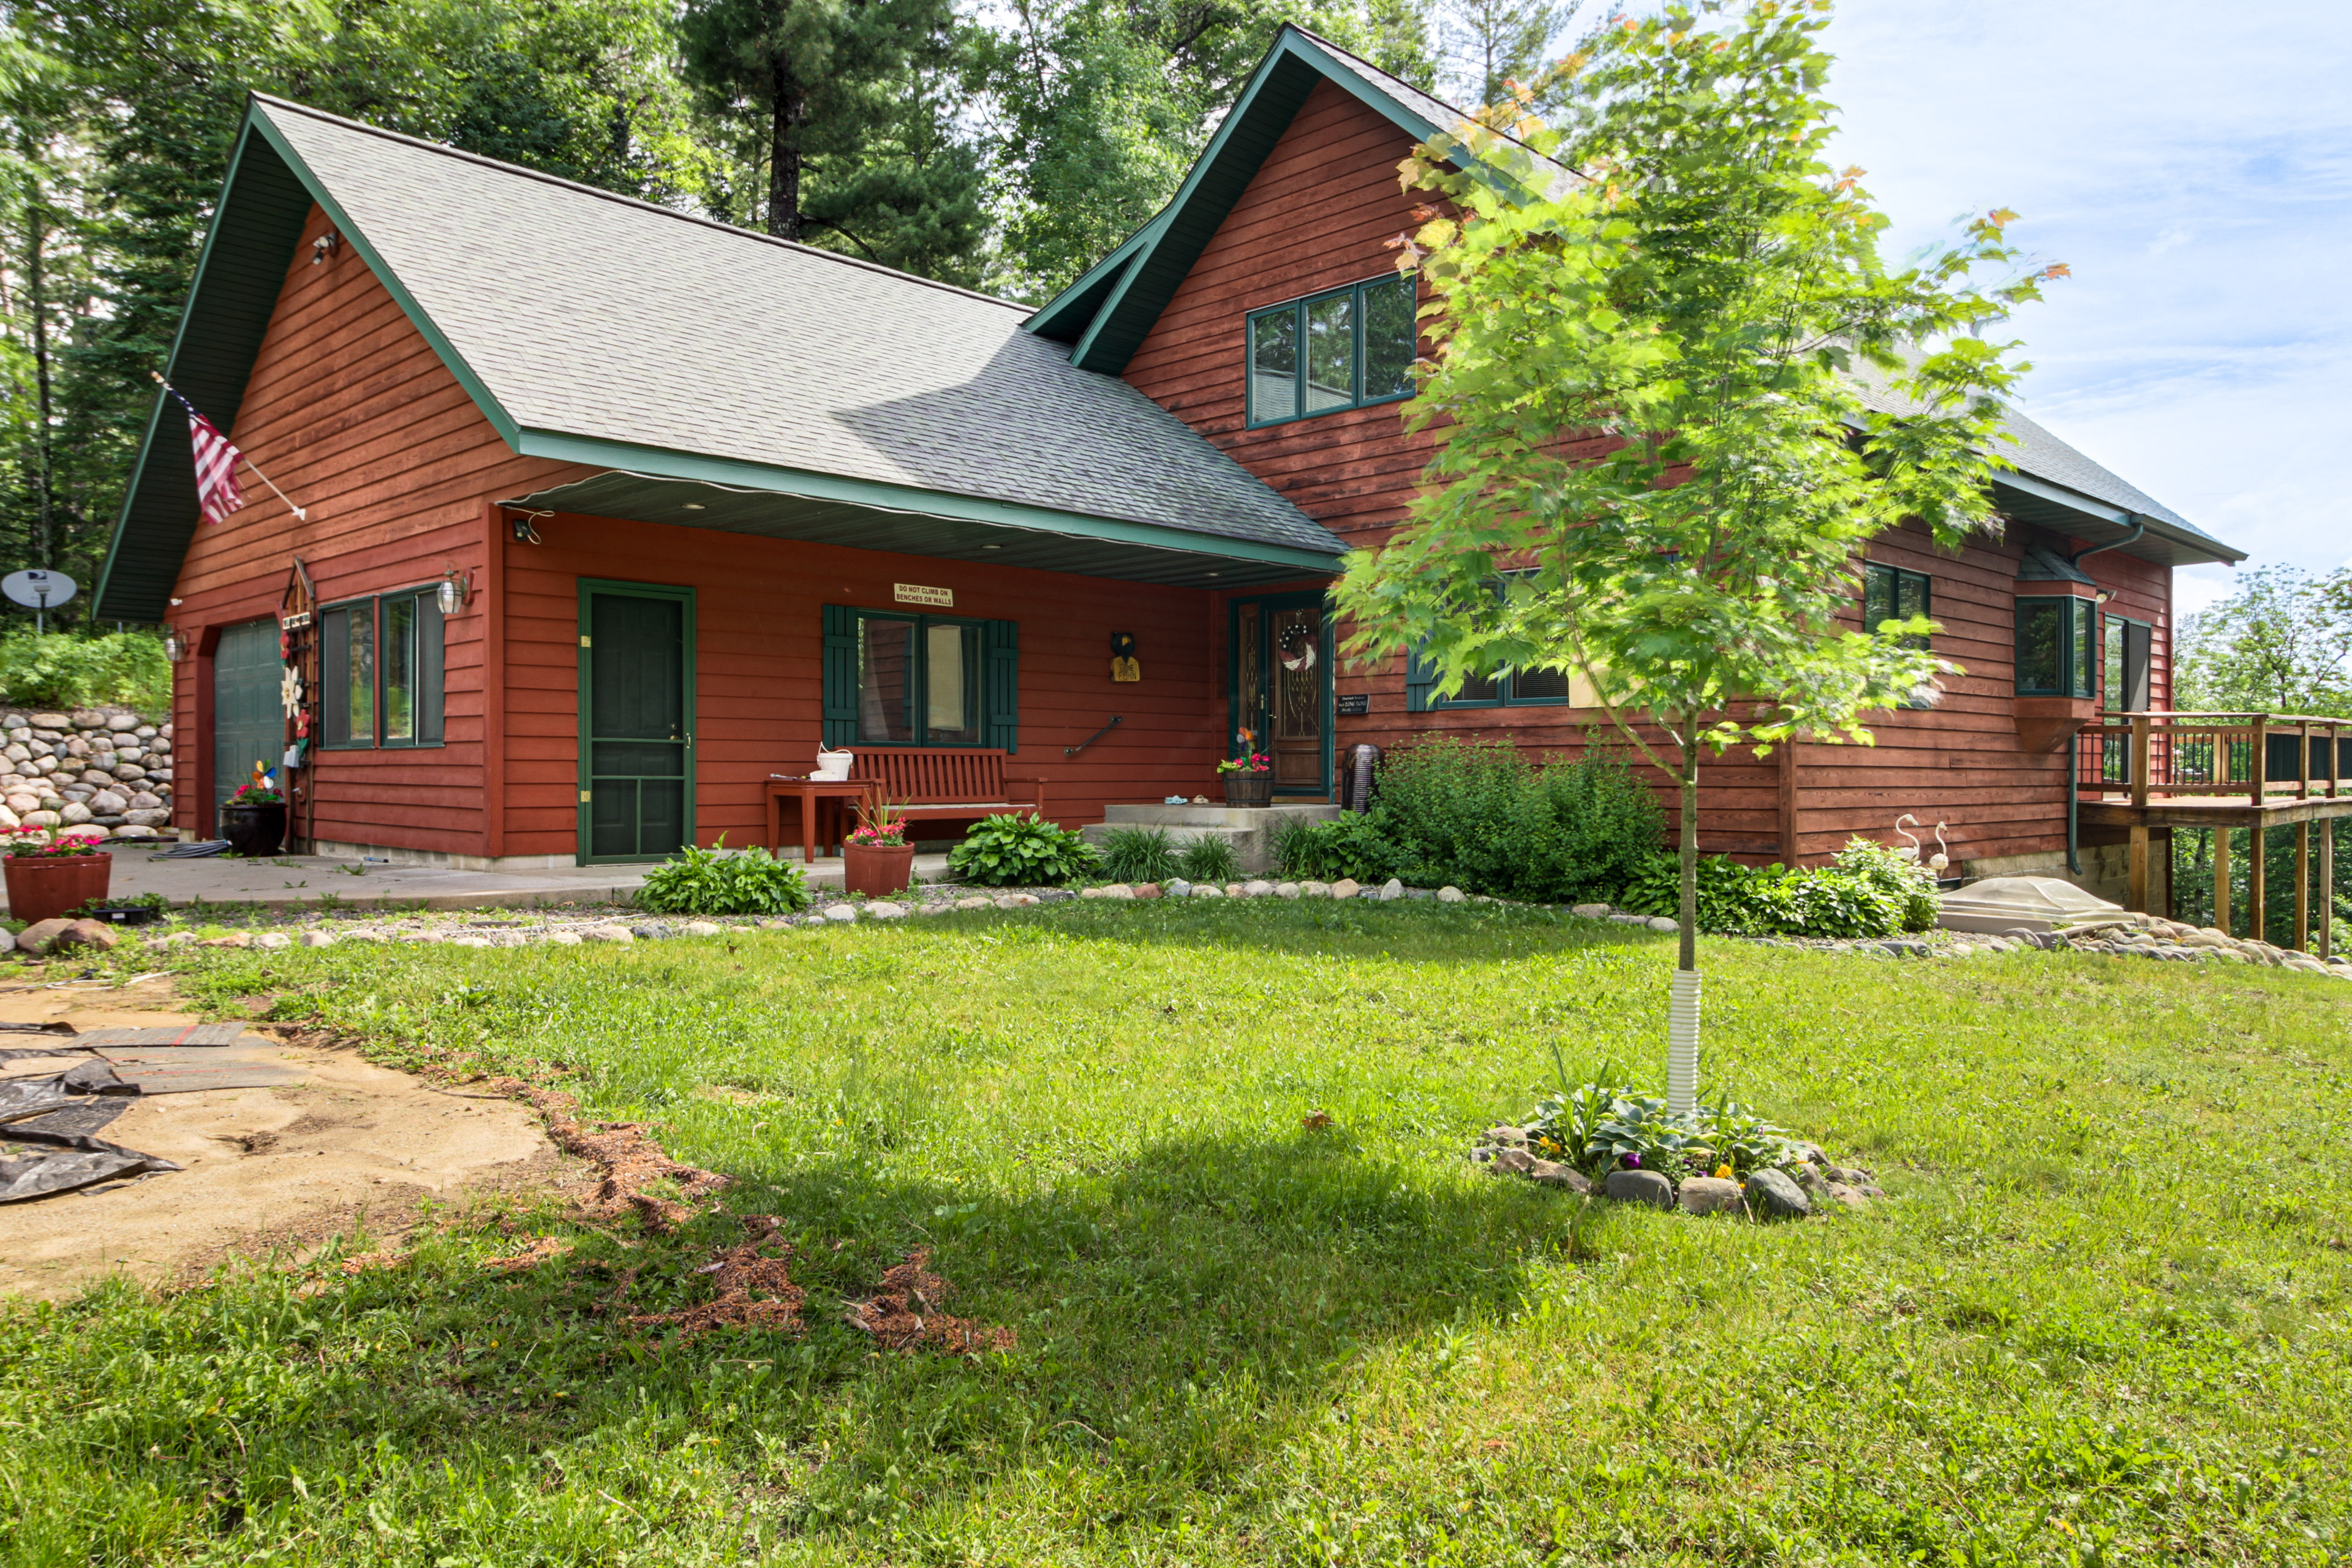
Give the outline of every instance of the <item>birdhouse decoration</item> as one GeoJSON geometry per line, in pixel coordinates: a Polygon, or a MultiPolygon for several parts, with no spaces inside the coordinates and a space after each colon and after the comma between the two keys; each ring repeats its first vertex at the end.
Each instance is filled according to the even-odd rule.
{"type": "Polygon", "coordinates": [[[1118,683],[1132,683],[1140,681],[1140,668],[1136,655],[1136,637],[1131,632],[1115,631],[1110,636],[1112,654],[1111,666],[1111,679],[1118,683]]]}

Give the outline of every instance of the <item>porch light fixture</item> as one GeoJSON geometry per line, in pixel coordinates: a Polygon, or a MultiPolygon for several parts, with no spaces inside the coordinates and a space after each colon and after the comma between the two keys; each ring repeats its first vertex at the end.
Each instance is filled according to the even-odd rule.
{"type": "Polygon", "coordinates": [[[465,608],[470,597],[472,580],[471,573],[460,574],[454,565],[446,570],[444,578],[436,587],[436,600],[439,609],[445,616],[455,616],[465,608]]]}
{"type": "Polygon", "coordinates": [[[168,661],[177,663],[184,659],[187,651],[187,646],[177,628],[167,626],[163,641],[163,648],[168,661]]]}
{"type": "Polygon", "coordinates": [[[340,236],[335,230],[331,229],[313,240],[313,252],[310,264],[316,266],[320,265],[330,258],[339,245],[340,236]]]}

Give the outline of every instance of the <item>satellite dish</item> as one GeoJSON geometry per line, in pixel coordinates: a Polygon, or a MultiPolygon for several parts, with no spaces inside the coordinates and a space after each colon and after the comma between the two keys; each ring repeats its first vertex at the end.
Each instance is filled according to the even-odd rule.
{"type": "Polygon", "coordinates": [[[72,599],[79,588],[73,580],[62,573],[41,569],[28,569],[13,573],[0,579],[0,592],[17,604],[41,610],[63,605],[72,599]]]}
{"type": "Polygon", "coordinates": [[[46,609],[69,602],[78,589],[72,579],[63,574],[45,569],[26,569],[0,578],[0,592],[15,602],[37,609],[37,633],[46,633],[46,609]]]}

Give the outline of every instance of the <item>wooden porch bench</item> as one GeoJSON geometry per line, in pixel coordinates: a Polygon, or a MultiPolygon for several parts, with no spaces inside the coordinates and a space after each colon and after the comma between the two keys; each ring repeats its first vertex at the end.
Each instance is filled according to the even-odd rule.
{"type": "Polygon", "coordinates": [[[1006,773],[1007,752],[995,748],[856,747],[850,780],[868,785],[868,799],[888,804],[908,820],[979,820],[989,816],[1026,809],[1042,818],[1046,815],[1046,781],[1042,777],[1006,773]],[[1024,785],[1029,800],[1014,800],[1009,785],[1024,785]]]}

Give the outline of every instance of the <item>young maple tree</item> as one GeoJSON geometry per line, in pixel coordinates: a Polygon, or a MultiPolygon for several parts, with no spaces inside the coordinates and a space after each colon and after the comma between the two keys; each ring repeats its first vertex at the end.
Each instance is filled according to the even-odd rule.
{"type": "Polygon", "coordinates": [[[1635,747],[1680,784],[1680,949],[1669,1057],[1669,1103],[1688,1110],[1696,1093],[1698,785],[1702,755],[1743,743],[1760,754],[1795,736],[1869,742],[1865,718],[1958,668],[1925,650],[1926,618],[1850,631],[1837,618],[1856,602],[1860,547],[1906,519],[1922,520],[1947,548],[1994,523],[1990,490],[2015,347],[1975,336],[2063,268],[2027,269],[2003,236],[2006,211],[1974,221],[1952,249],[1921,265],[1890,269],[1877,253],[1885,224],[1850,171],[1822,161],[1834,110],[1821,95],[1831,59],[1819,44],[1829,5],[1678,5],[1653,20],[1614,19],[1549,74],[1408,158],[1402,181],[1444,199],[1400,250],[1426,282],[1425,334],[1434,349],[1403,418],[1440,437],[1408,521],[1381,548],[1354,553],[1336,595],[1357,659],[1412,650],[1430,668],[1440,695],[1504,668],[1581,674],[1635,747]],[[1528,112],[1537,99],[1567,106],[1549,125],[1528,112]]]}

